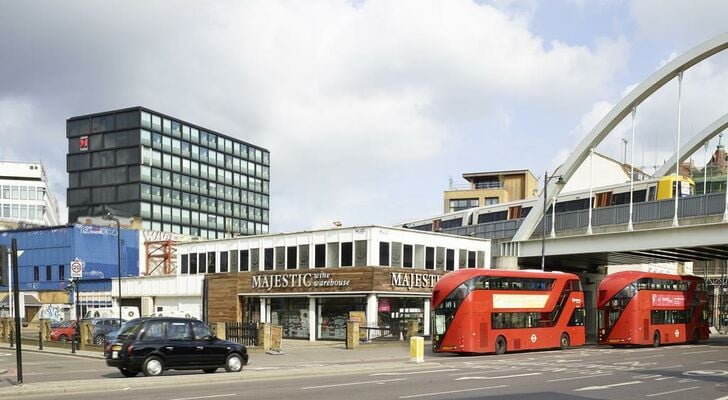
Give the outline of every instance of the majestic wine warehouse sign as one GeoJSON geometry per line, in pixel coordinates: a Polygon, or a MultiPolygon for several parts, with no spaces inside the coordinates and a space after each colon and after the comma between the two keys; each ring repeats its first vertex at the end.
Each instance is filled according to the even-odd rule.
{"type": "Polygon", "coordinates": [[[211,282],[224,279],[226,286],[240,294],[292,293],[341,292],[408,292],[427,293],[431,291],[445,271],[429,271],[400,268],[380,267],[347,267],[345,268],[328,268],[324,270],[297,270],[246,272],[209,275],[211,282]]]}

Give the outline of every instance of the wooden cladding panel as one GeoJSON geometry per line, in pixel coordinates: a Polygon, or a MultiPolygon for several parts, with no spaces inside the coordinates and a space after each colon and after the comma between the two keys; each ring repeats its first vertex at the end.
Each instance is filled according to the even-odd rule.
{"type": "Polygon", "coordinates": [[[238,309],[239,307],[237,293],[237,274],[220,274],[216,275],[208,275],[208,320],[211,322],[237,322],[238,318],[238,309]]]}

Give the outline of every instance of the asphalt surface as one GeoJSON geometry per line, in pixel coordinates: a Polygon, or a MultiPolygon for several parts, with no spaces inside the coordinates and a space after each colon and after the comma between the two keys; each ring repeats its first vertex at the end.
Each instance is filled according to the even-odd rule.
{"type": "MultiPolygon", "coordinates": [[[[242,373],[232,374],[220,372],[211,375],[194,372],[170,373],[160,377],[122,378],[119,372],[106,366],[100,358],[47,354],[24,353],[25,384],[21,386],[12,385],[14,376],[0,375],[0,398],[26,398],[121,399],[137,398],[167,400],[185,400],[227,398],[283,399],[288,398],[309,399],[473,399],[478,398],[521,399],[728,399],[728,338],[713,338],[705,344],[668,346],[657,348],[609,348],[589,346],[562,351],[549,351],[477,356],[434,355],[426,351],[424,364],[409,363],[408,344],[365,345],[355,350],[345,350],[341,344],[284,343],[284,354],[251,353],[252,362],[242,373]]],[[[15,361],[14,355],[0,347],[0,371],[15,361]]]]}

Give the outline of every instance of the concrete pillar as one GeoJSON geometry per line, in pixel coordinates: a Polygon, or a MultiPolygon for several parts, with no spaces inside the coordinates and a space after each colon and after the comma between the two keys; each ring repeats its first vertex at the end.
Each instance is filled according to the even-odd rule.
{"type": "Polygon", "coordinates": [[[346,349],[355,349],[359,344],[359,323],[355,321],[347,321],[346,342],[346,349]]]}
{"type": "Polygon", "coordinates": [[[316,298],[310,296],[309,300],[308,311],[309,318],[308,322],[309,330],[309,341],[314,342],[317,336],[316,313],[316,298]]]}
{"type": "Polygon", "coordinates": [[[266,298],[260,298],[260,322],[262,323],[266,323],[270,322],[268,313],[267,300],[266,298]]]}
{"type": "Polygon", "coordinates": [[[260,323],[258,330],[258,343],[260,347],[264,350],[269,350],[271,346],[271,323],[260,323]]]}
{"type": "Polygon", "coordinates": [[[376,294],[370,294],[367,296],[366,313],[366,327],[378,327],[378,298],[376,294]]]}
{"type": "Polygon", "coordinates": [[[518,257],[506,256],[496,256],[495,259],[495,264],[492,269],[507,270],[519,270],[518,261],[518,257]]]}
{"type": "Polygon", "coordinates": [[[216,335],[219,339],[226,340],[226,334],[225,323],[223,322],[217,322],[216,325],[216,335]]]}
{"type": "Polygon", "coordinates": [[[424,308],[423,333],[426,337],[430,335],[431,313],[431,299],[427,298],[424,302],[424,308]]]}

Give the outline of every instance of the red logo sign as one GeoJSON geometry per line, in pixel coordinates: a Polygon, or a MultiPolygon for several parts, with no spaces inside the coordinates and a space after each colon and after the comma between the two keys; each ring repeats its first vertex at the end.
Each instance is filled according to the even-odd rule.
{"type": "Polygon", "coordinates": [[[79,150],[82,151],[88,151],[89,145],[89,137],[87,136],[81,136],[79,139],[79,150]]]}

